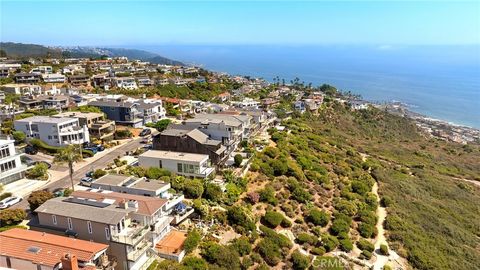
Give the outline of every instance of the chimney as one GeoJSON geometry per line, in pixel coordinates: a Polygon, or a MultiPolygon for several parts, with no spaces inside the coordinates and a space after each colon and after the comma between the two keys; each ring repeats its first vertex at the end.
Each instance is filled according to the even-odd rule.
{"type": "Polygon", "coordinates": [[[71,254],[66,254],[61,258],[62,268],[64,270],[79,270],[78,266],[78,262],[76,256],[71,254]]]}

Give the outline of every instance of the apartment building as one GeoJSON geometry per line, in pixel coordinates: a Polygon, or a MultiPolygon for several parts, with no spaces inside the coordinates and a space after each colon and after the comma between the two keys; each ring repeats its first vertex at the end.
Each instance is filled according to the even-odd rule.
{"type": "Polygon", "coordinates": [[[108,270],[113,269],[112,262],[109,261],[105,253],[109,245],[50,234],[36,231],[14,228],[0,233],[0,268],[27,270],[72,270],[76,269],[81,270],[108,270]]]}
{"type": "Polygon", "coordinates": [[[210,165],[209,155],[178,152],[155,150],[149,150],[140,155],[138,160],[139,162],[139,166],[146,168],[151,167],[157,167],[166,169],[174,173],[188,177],[207,178],[215,172],[215,168],[210,165]]]}
{"type": "Polygon", "coordinates": [[[66,79],[65,75],[60,74],[56,73],[54,74],[42,74],[42,78],[45,83],[63,83],[67,80],[66,79]]]}
{"type": "MultiPolygon", "coordinates": [[[[164,199],[102,190],[91,189],[86,191],[76,191],[68,198],[60,197],[49,200],[35,210],[38,218],[32,221],[30,226],[35,230],[45,230],[57,234],[69,234],[81,239],[104,243],[109,245],[107,253],[111,259],[117,261],[116,270],[130,270],[145,269],[153,259],[150,253],[154,252],[161,256],[156,247],[160,240],[171,233],[170,221],[173,219],[162,210],[168,201],[164,199]]],[[[184,256],[184,252],[179,252],[176,259],[180,261],[184,256]]],[[[166,256],[171,254],[163,254],[166,256]]]]}
{"type": "Polygon", "coordinates": [[[90,140],[89,132],[87,126],[81,126],[77,118],[42,116],[34,116],[28,118],[17,120],[14,123],[15,130],[24,132],[27,136],[27,138],[34,138],[39,139],[52,146],[63,146],[71,144],[81,144],[85,142],[89,142],[90,140]]]}
{"type": "Polygon", "coordinates": [[[33,84],[39,83],[41,79],[41,75],[37,73],[18,73],[14,75],[14,78],[16,83],[33,84]]]}
{"type": "Polygon", "coordinates": [[[89,76],[84,74],[79,74],[77,75],[72,75],[68,77],[68,81],[71,85],[75,87],[82,86],[88,86],[89,84],[89,76]]]}
{"type": "Polygon", "coordinates": [[[52,66],[36,66],[38,67],[34,67],[30,72],[32,73],[45,74],[49,74],[53,73],[53,69],[52,66]]]}
{"type": "Polygon", "coordinates": [[[114,134],[116,129],[115,122],[110,120],[105,120],[105,117],[103,113],[98,113],[90,112],[86,113],[80,112],[66,112],[60,113],[55,115],[55,117],[77,118],[79,122],[80,126],[87,126],[88,128],[90,137],[101,139],[111,138],[114,134]]]}
{"type": "Polygon", "coordinates": [[[14,140],[7,139],[5,140],[0,140],[0,184],[7,184],[18,180],[24,178],[27,167],[26,165],[21,163],[21,158],[22,154],[17,154],[14,144],[14,140]]]}
{"type": "Polygon", "coordinates": [[[210,139],[209,136],[197,129],[175,129],[176,125],[171,125],[169,128],[153,137],[153,149],[156,150],[202,154],[208,155],[213,164],[218,165],[224,162],[227,157],[226,148],[221,141],[210,139]]]}
{"type": "Polygon", "coordinates": [[[91,101],[88,105],[97,107],[101,110],[106,114],[108,119],[115,121],[118,125],[125,125],[135,127],[139,127],[143,125],[143,120],[142,113],[138,109],[138,104],[132,102],[122,101],[100,100],[95,101],[91,101]]]}

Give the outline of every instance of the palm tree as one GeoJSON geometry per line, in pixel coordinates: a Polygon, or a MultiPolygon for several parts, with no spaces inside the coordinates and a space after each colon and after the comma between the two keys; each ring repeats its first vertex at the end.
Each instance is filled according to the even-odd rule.
{"type": "Polygon", "coordinates": [[[73,192],[74,190],[73,173],[74,172],[73,167],[74,163],[82,161],[82,157],[79,151],[77,146],[73,145],[69,145],[63,149],[56,155],[54,159],[54,163],[61,164],[67,164],[69,168],[69,174],[71,182],[72,190],[73,192]]]}

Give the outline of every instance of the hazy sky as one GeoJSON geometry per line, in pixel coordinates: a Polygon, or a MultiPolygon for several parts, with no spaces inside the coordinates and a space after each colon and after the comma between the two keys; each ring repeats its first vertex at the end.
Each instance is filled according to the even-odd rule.
{"type": "Polygon", "coordinates": [[[0,41],[24,42],[51,45],[135,45],[174,44],[373,44],[381,45],[456,44],[480,44],[480,1],[461,2],[453,1],[411,1],[405,2],[383,1],[343,1],[339,2],[321,1],[131,1],[16,1],[0,0],[0,41]]]}

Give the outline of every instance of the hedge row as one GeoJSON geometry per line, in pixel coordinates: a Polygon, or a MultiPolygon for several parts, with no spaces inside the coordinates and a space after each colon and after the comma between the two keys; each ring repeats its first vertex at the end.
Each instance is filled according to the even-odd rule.
{"type": "MultiPolygon", "coordinates": [[[[29,142],[30,144],[40,150],[51,154],[55,154],[59,152],[59,151],[63,149],[63,147],[51,146],[39,139],[31,139],[29,142]]],[[[82,149],[82,153],[84,157],[91,157],[95,154],[92,151],[88,150],[82,149]]]]}

